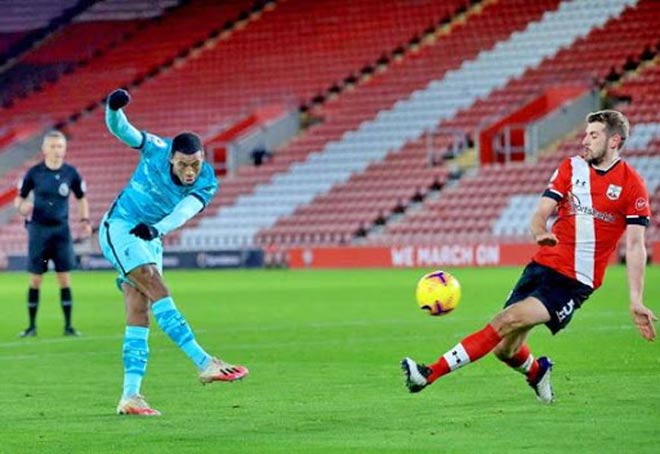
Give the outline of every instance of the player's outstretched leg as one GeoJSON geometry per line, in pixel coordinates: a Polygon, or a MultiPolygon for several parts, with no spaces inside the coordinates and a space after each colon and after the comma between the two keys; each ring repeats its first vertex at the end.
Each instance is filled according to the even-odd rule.
{"type": "Polygon", "coordinates": [[[207,383],[215,381],[232,381],[242,378],[248,374],[248,370],[243,366],[234,366],[211,356],[198,344],[189,325],[177,308],[172,298],[168,296],[153,303],[152,310],[157,323],[161,328],[193,362],[198,369],[200,381],[207,383]]]}
{"type": "Polygon", "coordinates": [[[490,323],[482,329],[468,336],[454,347],[448,351],[434,363],[424,367],[431,371],[425,377],[416,368],[412,366],[415,362],[409,358],[403,359],[402,364],[406,378],[406,385],[411,392],[418,392],[442,376],[464,366],[476,361],[494,349],[502,339],[502,338],[490,323]]]}

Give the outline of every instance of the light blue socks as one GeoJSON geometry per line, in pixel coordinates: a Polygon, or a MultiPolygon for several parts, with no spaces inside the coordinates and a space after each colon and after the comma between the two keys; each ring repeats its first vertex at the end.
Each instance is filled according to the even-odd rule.
{"type": "Polygon", "coordinates": [[[126,326],[123,347],[124,379],[123,392],[123,397],[139,394],[141,385],[146,369],[149,354],[148,343],[149,328],[137,326],[126,326]]]}
{"type": "Polygon", "coordinates": [[[157,323],[160,327],[194,363],[200,371],[204,369],[210,364],[212,358],[196,341],[193,333],[190,327],[182,315],[177,308],[172,298],[168,296],[157,301],[152,304],[152,310],[157,323]]]}

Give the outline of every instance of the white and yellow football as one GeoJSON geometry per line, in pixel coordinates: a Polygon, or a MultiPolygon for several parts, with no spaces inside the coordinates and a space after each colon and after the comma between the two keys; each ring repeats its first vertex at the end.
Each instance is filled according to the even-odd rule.
{"type": "Polygon", "coordinates": [[[416,289],[416,297],[417,303],[421,309],[427,311],[429,315],[438,316],[447,314],[456,308],[460,302],[461,294],[461,287],[459,281],[452,275],[445,271],[437,270],[424,275],[418,282],[416,289]]]}

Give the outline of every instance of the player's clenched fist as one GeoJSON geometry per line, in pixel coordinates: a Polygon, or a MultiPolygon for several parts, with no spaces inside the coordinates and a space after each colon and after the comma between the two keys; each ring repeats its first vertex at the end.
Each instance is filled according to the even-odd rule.
{"type": "Polygon", "coordinates": [[[555,234],[550,232],[545,232],[535,236],[535,240],[538,245],[543,246],[557,246],[558,240],[555,234]]]}
{"type": "Polygon", "coordinates": [[[108,97],[107,101],[110,109],[115,111],[125,106],[130,103],[130,95],[126,90],[122,89],[117,89],[112,92],[108,97]]]}
{"type": "Polygon", "coordinates": [[[151,241],[159,236],[158,230],[154,227],[144,223],[139,223],[132,229],[128,232],[146,241],[151,241]]]}

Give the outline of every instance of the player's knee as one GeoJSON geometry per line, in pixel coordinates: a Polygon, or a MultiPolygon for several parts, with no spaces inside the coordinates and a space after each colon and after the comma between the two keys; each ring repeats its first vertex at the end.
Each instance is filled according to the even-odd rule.
{"type": "Polygon", "coordinates": [[[526,326],[527,324],[521,314],[512,307],[509,307],[497,315],[490,323],[500,336],[504,337],[526,326]]]}
{"type": "Polygon", "coordinates": [[[138,267],[129,273],[131,280],[136,283],[141,287],[150,288],[156,285],[160,279],[160,276],[156,267],[152,265],[146,265],[138,267]]]}
{"type": "Polygon", "coordinates": [[[57,279],[59,283],[60,287],[70,287],[71,283],[70,274],[68,273],[57,273],[57,279]]]}
{"type": "Polygon", "coordinates": [[[168,291],[156,266],[152,265],[146,265],[137,268],[129,273],[132,280],[137,284],[139,289],[152,301],[155,301],[169,295],[168,291]]]}
{"type": "Polygon", "coordinates": [[[30,276],[29,282],[29,286],[32,288],[39,288],[41,284],[42,280],[42,275],[32,274],[30,276]]]}

